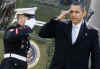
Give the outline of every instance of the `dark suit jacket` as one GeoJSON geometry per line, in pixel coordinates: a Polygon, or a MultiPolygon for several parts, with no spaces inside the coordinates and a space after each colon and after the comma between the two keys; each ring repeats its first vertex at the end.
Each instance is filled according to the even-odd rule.
{"type": "Polygon", "coordinates": [[[49,69],[88,69],[88,63],[90,54],[91,52],[91,58],[92,62],[91,69],[100,69],[100,51],[98,37],[98,32],[96,30],[92,28],[88,28],[84,22],[81,26],[81,27],[78,37],[75,44],[72,44],[72,40],[71,36],[72,37],[71,33],[72,29],[72,25],[71,21],[65,22],[65,23],[61,21],[57,21],[53,19],[51,19],[47,24],[42,27],[40,31],[39,36],[45,38],[55,38],[55,50],[54,55],[52,61],[52,62],[49,69]]]}

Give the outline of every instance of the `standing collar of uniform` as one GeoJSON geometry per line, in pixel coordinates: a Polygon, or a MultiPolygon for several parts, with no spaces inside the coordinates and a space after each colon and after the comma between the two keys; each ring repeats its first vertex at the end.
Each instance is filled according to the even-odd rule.
{"type": "Polygon", "coordinates": [[[23,27],[18,24],[16,24],[16,27],[23,27]]]}

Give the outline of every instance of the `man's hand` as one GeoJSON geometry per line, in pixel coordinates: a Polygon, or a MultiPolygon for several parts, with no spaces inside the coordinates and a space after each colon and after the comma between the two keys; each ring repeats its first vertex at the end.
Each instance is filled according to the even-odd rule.
{"type": "Polygon", "coordinates": [[[70,11],[70,9],[66,11],[62,11],[61,14],[54,20],[58,20],[57,21],[65,18],[65,17],[70,11]]]}
{"type": "Polygon", "coordinates": [[[36,24],[36,19],[34,18],[30,18],[32,19],[26,20],[25,25],[31,28],[32,30],[36,24]]]}

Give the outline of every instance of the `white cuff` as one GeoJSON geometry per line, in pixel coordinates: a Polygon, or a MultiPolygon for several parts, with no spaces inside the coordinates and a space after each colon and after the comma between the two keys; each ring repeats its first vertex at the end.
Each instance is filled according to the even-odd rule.
{"type": "Polygon", "coordinates": [[[34,28],[34,27],[36,23],[36,22],[35,18],[32,18],[28,20],[27,19],[25,25],[30,27],[31,29],[34,28]]]}

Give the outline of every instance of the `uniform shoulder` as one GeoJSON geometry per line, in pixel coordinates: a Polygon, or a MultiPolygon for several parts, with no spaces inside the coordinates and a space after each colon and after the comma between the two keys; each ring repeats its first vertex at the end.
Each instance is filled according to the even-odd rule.
{"type": "Polygon", "coordinates": [[[12,25],[7,28],[8,29],[12,29],[17,27],[13,25],[12,25]]]}
{"type": "Polygon", "coordinates": [[[10,30],[12,30],[16,28],[16,26],[12,26],[14,25],[10,26],[4,31],[6,32],[10,30]]]}

